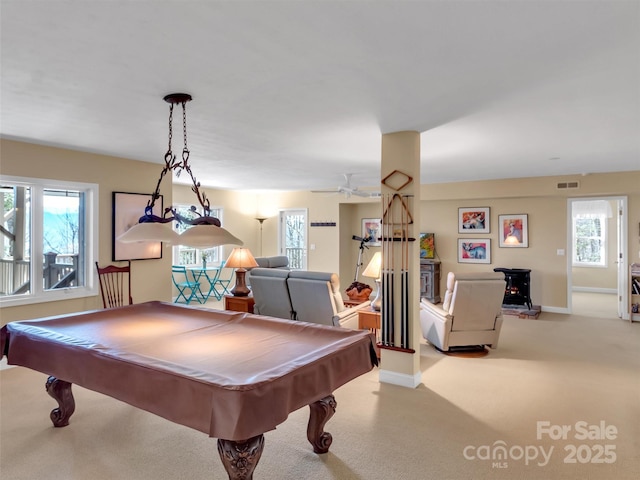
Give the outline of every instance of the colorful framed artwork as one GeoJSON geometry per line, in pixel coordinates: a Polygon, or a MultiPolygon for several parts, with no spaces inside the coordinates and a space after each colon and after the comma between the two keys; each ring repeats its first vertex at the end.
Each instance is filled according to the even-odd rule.
{"type": "Polygon", "coordinates": [[[473,238],[475,239],[460,238],[458,241],[458,263],[476,263],[491,264],[491,240],[488,238],[473,238]]]}
{"type": "Polygon", "coordinates": [[[362,238],[372,238],[368,243],[369,246],[381,246],[382,226],[381,219],[377,218],[362,218],[362,238]]]}
{"type": "MultiPolygon", "coordinates": [[[[125,243],[116,239],[134,225],[138,223],[139,218],[144,215],[145,208],[153,196],[149,194],[129,193],[121,192],[113,192],[112,227],[112,261],[132,260],[157,259],[162,258],[162,242],[143,242],[125,243]]],[[[161,194],[156,202],[157,211],[163,211],[162,198],[161,194]]]]}
{"type": "Polygon", "coordinates": [[[435,244],[434,233],[421,233],[419,246],[420,250],[420,259],[435,259],[435,244]]]}
{"type": "Polygon", "coordinates": [[[490,207],[465,207],[458,209],[458,233],[490,233],[490,207]]]}
{"type": "Polygon", "coordinates": [[[528,248],[528,214],[514,214],[512,215],[499,215],[499,247],[510,248],[528,248]]]}

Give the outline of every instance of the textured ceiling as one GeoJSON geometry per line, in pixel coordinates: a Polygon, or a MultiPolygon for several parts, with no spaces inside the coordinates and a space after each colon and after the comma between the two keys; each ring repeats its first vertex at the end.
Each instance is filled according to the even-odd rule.
{"type": "MultiPolygon", "coordinates": [[[[313,189],[334,187],[344,182],[343,173],[352,173],[355,186],[378,186],[381,134],[411,129],[421,132],[422,183],[635,170],[640,170],[640,1],[461,1],[156,1],[1,1],[1,131],[2,137],[161,163],[167,147],[168,105],[162,99],[165,94],[183,90],[194,97],[187,107],[188,139],[194,173],[204,185],[234,189],[313,189]]],[[[174,122],[174,151],[182,151],[181,115],[174,122]]]]}

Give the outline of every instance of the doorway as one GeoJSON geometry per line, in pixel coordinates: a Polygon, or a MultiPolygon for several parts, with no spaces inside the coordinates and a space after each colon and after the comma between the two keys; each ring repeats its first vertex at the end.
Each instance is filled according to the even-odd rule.
{"type": "Polygon", "coordinates": [[[308,226],[306,209],[286,209],[280,211],[279,232],[279,249],[280,255],[284,255],[288,257],[289,261],[289,267],[293,270],[307,270],[307,234],[308,226]]]}
{"type": "Polygon", "coordinates": [[[568,199],[568,253],[567,257],[568,301],[568,312],[593,316],[616,318],[623,318],[625,314],[626,296],[626,197],[590,197],[568,199]]]}

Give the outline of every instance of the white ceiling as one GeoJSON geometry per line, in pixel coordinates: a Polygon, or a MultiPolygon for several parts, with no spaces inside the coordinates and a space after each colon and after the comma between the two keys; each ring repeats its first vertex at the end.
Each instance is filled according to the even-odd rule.
{"type": "MultiPolygon", "coordinates": [[[[640,170],[640,2],[635,1],[233,1],[45,1],[1,0],[1,131],[2,137],[161,163],[167,147],[169,105],[162,100],[165,93],[188,92],[194,97],[187,107],[188,142],[194,174],[203,185],[234,189],[276,189],[299,190],[335,187],[344,182],[343,173],[353,172],[355,186],[378,186],[381,134],[405,130],[421,131],[422,183],[640,170]]],[[[181,114],[174,123],[174,152],[182,149],[181,114]]]]}

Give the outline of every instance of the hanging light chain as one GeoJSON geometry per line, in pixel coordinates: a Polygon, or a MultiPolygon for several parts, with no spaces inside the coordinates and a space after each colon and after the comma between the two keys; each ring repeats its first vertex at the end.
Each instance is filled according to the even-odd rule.
{"type": "MultiPolygon", "coordinates": [[[[169,123],[168,136],[168,149],[167,151],[168,156],[171,156],[172,152],[172,129],[173,111],[174,105],[172,102],[170,105],[169,123]]],[[[167,155],[165,155],[165,161],[167,156],[167,155]]],[[[184,107],[184,102],[183,104],[183,109],[184,107]]]]}
{"type": "Polygon", "coordinates": [[[186,102],[182,102],[183,116],[183,135],[184,143],[183,156],[183,160],[185,160],[185,153],[188,159],[189,152],[187,144],[187,138],[186,117],[186,102]]]}

